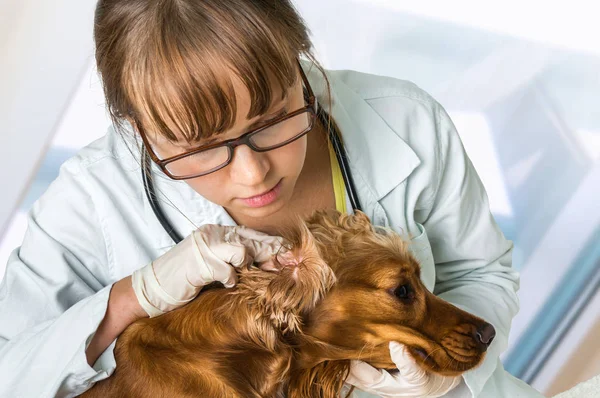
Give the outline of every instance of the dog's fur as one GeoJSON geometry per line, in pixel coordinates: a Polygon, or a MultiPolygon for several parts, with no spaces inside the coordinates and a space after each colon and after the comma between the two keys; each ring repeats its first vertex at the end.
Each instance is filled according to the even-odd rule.
{"type": "Polygon", "coordinates": [[[364,213],[348,216],[335,211],[320,211],[291,231],[284,232],[289,251],[258,267],[250,266],[240,270],[238,286],[231,289],[207,289],[188,305],[158,317],[136,321],[119,337],[115,350],[117,368],[112,376],[96,384],[84,397],[250,397],[331,398],[339,396],[352,359],[360,359],[378,368],[395,369],[387,348],[390,340],[405,344],[419,365],[428,371],[444,375],[458,375],[476,366],[484,359],[486,346],[477,341],[476,332],[486,322],[436,297],[425,288],[419,277],[419,265],[409,252],[406,243],[394,232],[374,229],[364,213]]]}

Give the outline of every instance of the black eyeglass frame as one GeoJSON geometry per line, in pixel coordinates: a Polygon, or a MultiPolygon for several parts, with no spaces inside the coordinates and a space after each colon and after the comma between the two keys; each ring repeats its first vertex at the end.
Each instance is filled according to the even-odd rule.
{"type": "Polygon", "coordinates": [[[195,178],[215,172],[229,165],[233,157],[233,152],[236,146],[246,145],[256,152],[265,152],[280,148],[293,142],[300,138],[312,130],[314,126],[318,109],[318,103],[316,98],[305,74],[299,62],[297,62],[306,91],[304,92],[307,105],[299,109],[275,119],[266,124],[256,128],[244,134],[237,138],[214,143],[198,147],[174,156],[164,159],[160,159],[153,150],[147,137],[140,123],[136,121],[136,127],[142,139],[147,152],[153,162],[158,165],[167,176],[174,180],[182,180],[195,178]],[[270,127],[303,113],[307,111],[310,115],[309,125],[307,129],[295,136],[279,144],[265,148],[258,148],[250,140],[252,136],[270,127]],[[178,176],[174,175],[168,170],[167,165],[175,161],[209,150],[224,146],[228,148],[228,158],[226,162],[205,172],[183,176],[178,176]]]}

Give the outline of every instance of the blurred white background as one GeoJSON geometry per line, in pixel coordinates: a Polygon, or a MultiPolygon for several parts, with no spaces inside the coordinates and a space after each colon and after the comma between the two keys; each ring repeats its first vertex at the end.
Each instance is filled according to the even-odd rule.
{"type": "MultiPolygon", "coordinates": [[[[597,105],[600,98],[600,25],[596,23],[596,2],[572,0],[561,4],[528,0],[481,1],[404,0],[296,0],[296,4],[310,26],[319,58],[327,68],[356,70],[411,80],[438,99],[450,114],[487,189],[494,215],[508,238],[515,242],[514,267],[521,271],[521,310],[513,324],[510,346],[504,358],[505,368],[550,396],[600,373],[600,344],[594,336],[600,336],[600,110],[597,105]]],[[[57,174],[60,164],[84,145],[103,134],[110,122],[104,110],[102,90],[93,65],[92,21],[94,0],[56,0],[52,2],[0,0],[0,121],[0,178],[3,194],[0,198],[0,278],[10,252],[19,245],[25,231],[25,213],[57,174]]]]}

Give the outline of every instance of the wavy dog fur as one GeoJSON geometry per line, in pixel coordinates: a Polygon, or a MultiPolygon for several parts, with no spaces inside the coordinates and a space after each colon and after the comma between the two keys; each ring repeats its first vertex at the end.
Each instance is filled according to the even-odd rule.
{"type": "Polygon", "coordinates": [[[240,397],[339,398],[352,359],[360,359],[380,368],[393,370],[395,366],[389,357],[388,343],[393,340],[406,344],[417,363],[426,370],[444,375],[457,375],[476,366],[483,360],[486,347],[476,341],[476,333],[486,322],[447,303],[427,291],[420,280],[418,263],[410,254],[406,241],[393,232],[374,228],[366,215],[360,212],[350,216],[334,211],[319,211],[305,221],[299,221],[295,227],[282,233],[288,243],[285,251],[259,267],[252,265],[239,269],[239,284],[231,289],[207,288],[190,304],[159,317],[139,320],[126,329],[117,341],[115,352],[117,367],[112,376],[96,384],[84,397],[240,397]],[[407,292],[407,297],[399,297],[398,291],[407,292]]]}

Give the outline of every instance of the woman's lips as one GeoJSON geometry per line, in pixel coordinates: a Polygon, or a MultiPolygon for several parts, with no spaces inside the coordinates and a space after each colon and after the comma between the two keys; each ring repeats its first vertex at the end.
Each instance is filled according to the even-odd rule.
{"type": "Polygon", "coordinates": [[[281,179],[272,189],[262,194],[255,196],[247,198],[240,198],[247,206],[255,208],[265,206],[275,201],[279,195],[279,193],[281,186],[281,179]]]}

